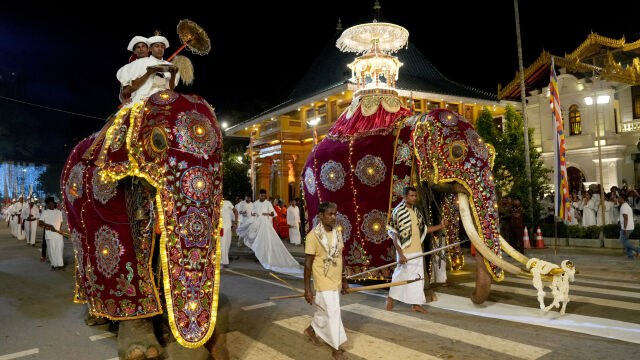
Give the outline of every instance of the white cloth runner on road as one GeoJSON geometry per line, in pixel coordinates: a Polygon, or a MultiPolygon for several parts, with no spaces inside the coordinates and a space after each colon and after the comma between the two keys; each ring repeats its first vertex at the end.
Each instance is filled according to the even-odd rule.
{"type": "Polygon", "coordinates": [[[339,290],[331,290],[329,291],[317,291],[315,297],[315,302],[317,305],[315,313],[311,324],[316,334],[332,347],[337,350],[347,339],[341,318],[341,314],[339,294],[339,290]],[[319,307],[325,308],[326,312],[320,309],[319,307]]]}
{"type": "MultiPolygon", "coordinates": [[[[422,280],[413,282],[409,284],[392,287],[389,290],[389,297],[408,304],[417,305],[422,305],[426,304],[426,300],[424,292],[424,273],[423,256],[415,259],[411,260],[404,264],[400,264],[396,267],[392,277],[392,282],[411,280],[421,278],[422,280]]],[[[409,258],[413,256],[420,255],[420,253],[404,253],[405,257],[409,258]]]]}

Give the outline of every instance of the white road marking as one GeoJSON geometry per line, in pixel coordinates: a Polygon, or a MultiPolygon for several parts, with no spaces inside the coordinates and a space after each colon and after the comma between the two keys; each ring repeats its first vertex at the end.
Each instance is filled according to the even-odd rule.
{"type": "MultiPolygon", "coordinates": [[[[418,359],[435,360],[441,358],[427,354],[390,342],[351,330],[345,329],[347,333],[347,341],[343,346],[346,352],[367,359],[389,359],[389,352],[393,351],[393,358],[402,359],[418,359]]],[[[311,316],[303,315],[282,320],[276,321],[274,323],[293,331],[303,334],[304,329],[311,323],[311,316]]]]}
{"type": "Polygon", "coordinates": [[[38,348],[33,348],[35,349],[31,349],[23,351],[10,354],[8,354],[0,356],[0,360],[7,360],[14,359],[31,355],[40,353],[38,348]]]}
{"type": "Polygon", "coordinates": [[[242,310],[247,311],[276,305],[274,302],[268,302],[266,303],[258,304],[247,306],[241,307],[242,310]]]}
{"type": "Polygon", "coordinates": [[[505,354],[512,358],[528,359],[535,360],[551,352],[551,350],[508,340],[497,337],[455,327],[395,312],[391,312],[356,303],[348,305],[342,307],[343,310],[390,323],[438,336],[451,339],[505,354]]]}
{"type": "Polygon", "coordinates": [[[580,277],[580,278],[576,279],[577,284],[578,283],[586,283],[590,284],[603,285],[620,287],[636,289],[640,289],[640,284],[634,283],[622,282],[618,282],[603,280],[599,280],[580,277]]]}
{"type": "MultiPolygon", "coordinates": [[[[612,295],[624,297],[639,298],[640,300],[640,292],[625,291],[619,290],[600,288],[592,287],[588,286],[574,285],[572,282],[570,285],[570,291],[579,291],[592,293],[599,294],[612,295]]],[[[533,287],[531,280],[517,278],[507,277],[503,282],[507,282],[530,285],[532,289],[533,287]]],[[[543,284],[549,284],[548,282],[543,284]]]]}
{"type": "MultiPolygon", "coordinates": [[[[594,304],[602,306],[613,307],[624,309],[640,311],[640,303],[628,302],[624,301],[604,299],[585,296],[575,295],[569,293],[570,301],[594,304]]],[[[491,286],[491,290],[513,293],[515,294],[531,296],[535,299],[537,298],[537,290],[533,289],[528,289],[492,284],[491,286]]],[[[464,283],[458,284],[467,287],[475,287],[475,283],[472,282],[468,283],[464,283]]],[[[547,297],[551,296],[548,292],[547,297]]]]}
{"type": "Polygon", "coordinates": [[[428,306],[479,316],[517,322],[529,325],[548,327],[613,339],[640,344],[640,324],[630,323],[602,318],[570,314],[561,315],[556,311],[543,312],[538,308],[534,308],[498,303],[487,301],[481,305],[473,304],[469,298],[441,293],[437,293],[438,301],[428,303],[428,306]]]}
{"type": "Polygon", "coordinates": [[[281,359],[285,360],[289,359],[293,360],[293,359],[282,353],[238,331],[234,331],[226,334],[228,351],[234,359],[254,360],[273,359],[281,359]]]}
{"type": "Polygon", "coordinates": [[[106,359],[109,360],[120,360],[120,358],[118,357],[114,357],[116,358],[106,359]]]}
{"type": "Polygon", "coordinates": [[[101,340],[107,338],[116,337],[117,335],[117,334],[109,332],[104,332],[106,333],[95,335],[88,338],[92,341],[96,341],[101,340]]]}

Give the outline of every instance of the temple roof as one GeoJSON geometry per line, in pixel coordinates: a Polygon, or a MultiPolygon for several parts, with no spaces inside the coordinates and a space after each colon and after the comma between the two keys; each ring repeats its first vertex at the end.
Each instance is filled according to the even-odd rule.
{"type": "MultiPolygon", "coordinates": [[[[589,75],[594,71],[600,74],[604,79],[621,82],[633,85],[640,85],[640,40],[628,44],[623,36],[620,40],[602,36],[592,32],[584,42],[569,54],[565,53],[564,56],[553,55],[543,50],[539,58],[524,70],[525,92],[538,88],[543,82],[548,84],[549,70],[552,56],[556,66],[566,68],[569,72],[589,75]]],[[[514,79],[503,88],[499,83],[498,88],[498,99],[520,99],[520,82],[519,75],[517,71],[514,79]]]]}
{"type": "MultiPolygon", "coordinates": [[[[336,33],[319,55],[291,93],[286,101],[263,112],[242,123],[228,129],[228,133],[234,128],[244,128],[246,124],[322,93],[348,83],[351,73],[347,65],[352,62],[355,57],[353,53],[342,53],[335,45],[340,33],[336,33]]],[[[435,68],[433,64],[410,42],[407,47],[400,50],[395,54],[403,65],[400,69],[396,89],[401,90],[432,93],[444,95],[463,97],[481,100],[497,101],[497,95],[489,92],[478,89],[449,80],[435,68]]]]}

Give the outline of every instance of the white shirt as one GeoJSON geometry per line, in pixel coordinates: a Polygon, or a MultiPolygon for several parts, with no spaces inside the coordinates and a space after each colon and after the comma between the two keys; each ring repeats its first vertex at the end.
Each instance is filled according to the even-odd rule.
{"type": "Polygon", "coordinates": [[[267,218],[271,221],[271,216],[266,216],[261,214],[266,213],[273,213],[274,217],[275,215],[275,210],[273,206],[269,201],[266,200],[262,202],[260,201],[253,202],[253,206],[252,213],[260,219],[267,218]]]}
{"type": "Polygon", "coordinates": [[[623,215],[627,213],[627,226],[625,230],[631,231],[634,230],[633,213],[631,208],[629,204],[625,202],[620,207],[620,216],[619,218],[621,227],[624,227],[624,219],[623,215]]]}
{"type": "Polygon", "coordinates": [[[287,224],[293,226],[297,228],[298,227],[300,222],[299,213],[299,208],[296,206],[290,206],[287,210],[287,224]]]}
{"type": "MultiPolygon", "coordinates": [[[[47,224],[52,225],[56,230],[60,230],[63,220],[62,212],[60,210],[56,209],[53,210],[45,209],[40,216],[40,220],[47,224]]],[[[45,238],[48,240],[62,240],[62,235],[58,233],[51,231],[45,230],[45,238]]]]}
{"type": "MultiPolygon", "coordinates": [[[[133,81],[145,75],[147,71],[147,67],[162,64],[172,64],[162,59],[158,59],[153,56],[149,56],[144,58],[138,59],[120,68],[116,75],[123,87],[131,85],[133,81]]],[[[148,77],[144,84],[131,94],[132,100],[132,104],[141,101],[156,92],[163,90],[170,89],[170,83],[171,73],[167,72],[161,72],[148,77]],[[164,78],[157,75],[158,74],[163,74],[164,78]]],[[[179,75],[177,72],[175,80],[177,85],[179,79],[179,75]]]]}
{"type": "Polygon", "coordinates": [[[235,215],[233,211],[233,206],[231,202],[227,200],[223,200],[223,203],[221,211],[221,215],[223,223],[223,227],[226,228],[231,228],[232,224],[233,220],[234,222],[235,215]]]}
{"type": "Polygon", "coordinates": [[[22,220],[26,221],[30,214],[35,220],[30,222],[33,224],[37,224],[37,221],[39,218],[40,213],[39,212],[38,206],[34,204],[30,209],[29,204],[25,204],[27,205],[23,207],[22,216],[22,220]]]}
{"type": "Polygon", "coordinates": [[[250,216],[251,216],[251,212],[253,208],[253,203],[251,202],[246,202],[244,199],[243,201],[239,203],[236,205],[236,209],[238,212],[241,218],[241,223],[246,218],[250,216]]]}

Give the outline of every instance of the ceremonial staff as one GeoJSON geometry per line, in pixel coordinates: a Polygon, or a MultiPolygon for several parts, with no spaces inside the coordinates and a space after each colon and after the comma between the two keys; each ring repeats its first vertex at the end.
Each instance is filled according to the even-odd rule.
{"type": "MultiPolygon", "coordinates": [[[[346,293],[350,293],[369,290],[385,288],[409,284],[416,281],[423,280],[420,278],[412,280],[401,281],[389,283],[372,285],[353,288],[346,289],[346,293]]],[[[300,294],[296,295],[281,296],[271,297],[267,300],[275,300],[304,297],[304,294],[300,294]]]]}
{"type": "MultiPolygon", "coordinates": [[[[462,241],[451,244],[432,250],[423,253],[412,257],[407,259],[407,261],[422,257],[454,246],[468,241],[470,240],[465,240],[463,241],[462,241]]],[[[368,270],[360,273],[348,276],[347,279],[350,279],[367,273],[383,269],[391,266],[396,265],[400,262],[399,261],[395,261],[395,262],[368,270]]]]}

